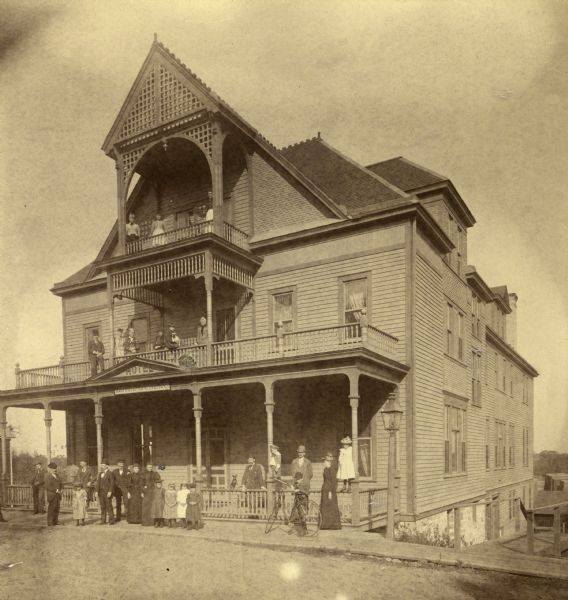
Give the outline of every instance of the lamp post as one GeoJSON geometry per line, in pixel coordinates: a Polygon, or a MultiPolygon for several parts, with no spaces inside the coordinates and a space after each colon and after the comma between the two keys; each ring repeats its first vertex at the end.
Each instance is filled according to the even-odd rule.
{"type": "Polygon", "coordinates": [[[399,429],[402,412],[398,403],[397,392],[394,392],[388,395],[390,396],[380,412],[382,417],[385,430],[389,432],[388,474],[387,509],[387,526],[386,537],[390,540],[394,539],[395,482],[395,455],[396,433],[399,429]]]}

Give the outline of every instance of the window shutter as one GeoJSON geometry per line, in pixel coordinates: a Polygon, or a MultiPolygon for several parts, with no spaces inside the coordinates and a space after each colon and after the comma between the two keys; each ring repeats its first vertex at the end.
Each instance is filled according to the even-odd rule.
{"type": "Polygon", "coordinates": [[[449,473],[450,471],[450,443],[447,439],[444,444],[444,448],[445,468],[445,473],[449,473]]]}
{"type": "Polygon", "coordinates": [[[462,471],[466,471],[466,442],[462,440],[461,444],[462,458],[462,462],[461,469],[462,471]]]}

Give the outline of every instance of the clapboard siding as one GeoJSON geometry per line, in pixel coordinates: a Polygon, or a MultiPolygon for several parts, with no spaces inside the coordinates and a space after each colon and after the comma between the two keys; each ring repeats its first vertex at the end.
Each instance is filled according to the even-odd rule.
{"type": "Polygon", "coordinates": [[[232,223],[239,229],[248,234],[250,233],[249,216],[250,211],[249,204],[249,175],[245,165],[231,165],[226,176],[224,184],[225,220],[232,223]]]}
{"type": "Polygon", "coordinates": [[[110,327],[107,307],[101,307],[64,315],[64,328],[66,355],[65,359],[67,363],[81,362],[87,360],[87,354],[85,344],[85,326],[99,324],[99,334],[107,352],[111,347],[111,334],[109,330],[110,327]]]}
{"type": "MultiPolygon", "coordinates": [[[[406,272],[404,249],[379,252],[374,255],[335,261],[330,257],[330,263],[306,267],[299,263],[296,269],[264,276],[261,271],[256,280],[256,335],[266,335],[271,333],[271,326],[268,322],[271,297],[271,290],[295,286],[296,291],[297,315],[296,329],[300,330],[334,326],[343,321],[343,316],[339,314],[341,287],[339,278],[359,274],[369,274],[371,278],[370,324],[400,338],[398,348],[401,357],[404,356],[406,272]]],[[[306,249],[305,260],[312,255],[306,249]]]]}
{"type": "Polygon", "coordinates": [[[259,233],[274,229],[313,221],[329,215],[329,211],[319,208],[303,189],[292,178],[276,165],[269,164],[269,158],[256,152],[251,156],[254,196],[254,233],[259,233]]]}

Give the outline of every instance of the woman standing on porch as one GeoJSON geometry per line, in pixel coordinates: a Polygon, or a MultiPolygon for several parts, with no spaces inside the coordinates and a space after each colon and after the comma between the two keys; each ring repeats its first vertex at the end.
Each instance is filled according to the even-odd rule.
{"type": "Polygon", "coordinates": [[[153,470],[153,465],[150,463],[146,465],[146,470],[143,475],[141,517],[142,526],[154,526],[154,519],[152,511],[152,507],[156,485],[157,482],[161,482],[161,476],[153,470]]]}
{"type": "Polygon", "coordinates": [[[337,491],[336,492],[337,484],[336,471],[332,467],[333,457],[329,452],[324,458],[323,483],[321,493],[320,509],[322,517],[322,521],[320,529],[341,529],[340,514],[338,506],[337,491]]]}
{"type": "Polygon", "coordinates": [[[132,473],[130,479],[128,491],[127,522],[133,524],[140,524],[142,519],[142,498],[144,481],[143,480],[143,476],[140,472],[140,465],[134,464],[132,467],[132,473]]]}

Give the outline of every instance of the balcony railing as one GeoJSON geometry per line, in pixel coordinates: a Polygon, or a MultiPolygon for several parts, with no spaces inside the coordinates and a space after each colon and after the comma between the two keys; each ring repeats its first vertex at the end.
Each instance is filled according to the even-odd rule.
{"type": "MultiPolygon", "coordinates": [[[[214,222],[210,220],[192,224],[166,232],[166,233],[153,236],[147,235],[137,240],[126,242],[126,254],[134,254],[148,249],[157,248],[173,243],[185,240],[193,239],[209,233],[214,233],[214,222]]],[[[248,235],[227,222],[223,223],[223,237],[228,241],[235,245],[246,249],[248,242],[248,235]]]]}
{"type": "MultiPolygon", "coordinates": [[[[164,349],[134,353],[105,360],[105,369],[135,357],[175,364],[188,369],[225,366],[306,356],[352,349],[365,349],[395,359],[398,339],[372,326],[362,328],[357,324],[346,325],[308,330],[276,335],[198,345],[194,339],[184,340],[180,347],[172,350],[164,349]]],[[[91,367],[89,362],[81,362],[26,370],[16,370],[16,389],[22,389],[81,382],[87,380],[91,375],[91,367]]]]}

